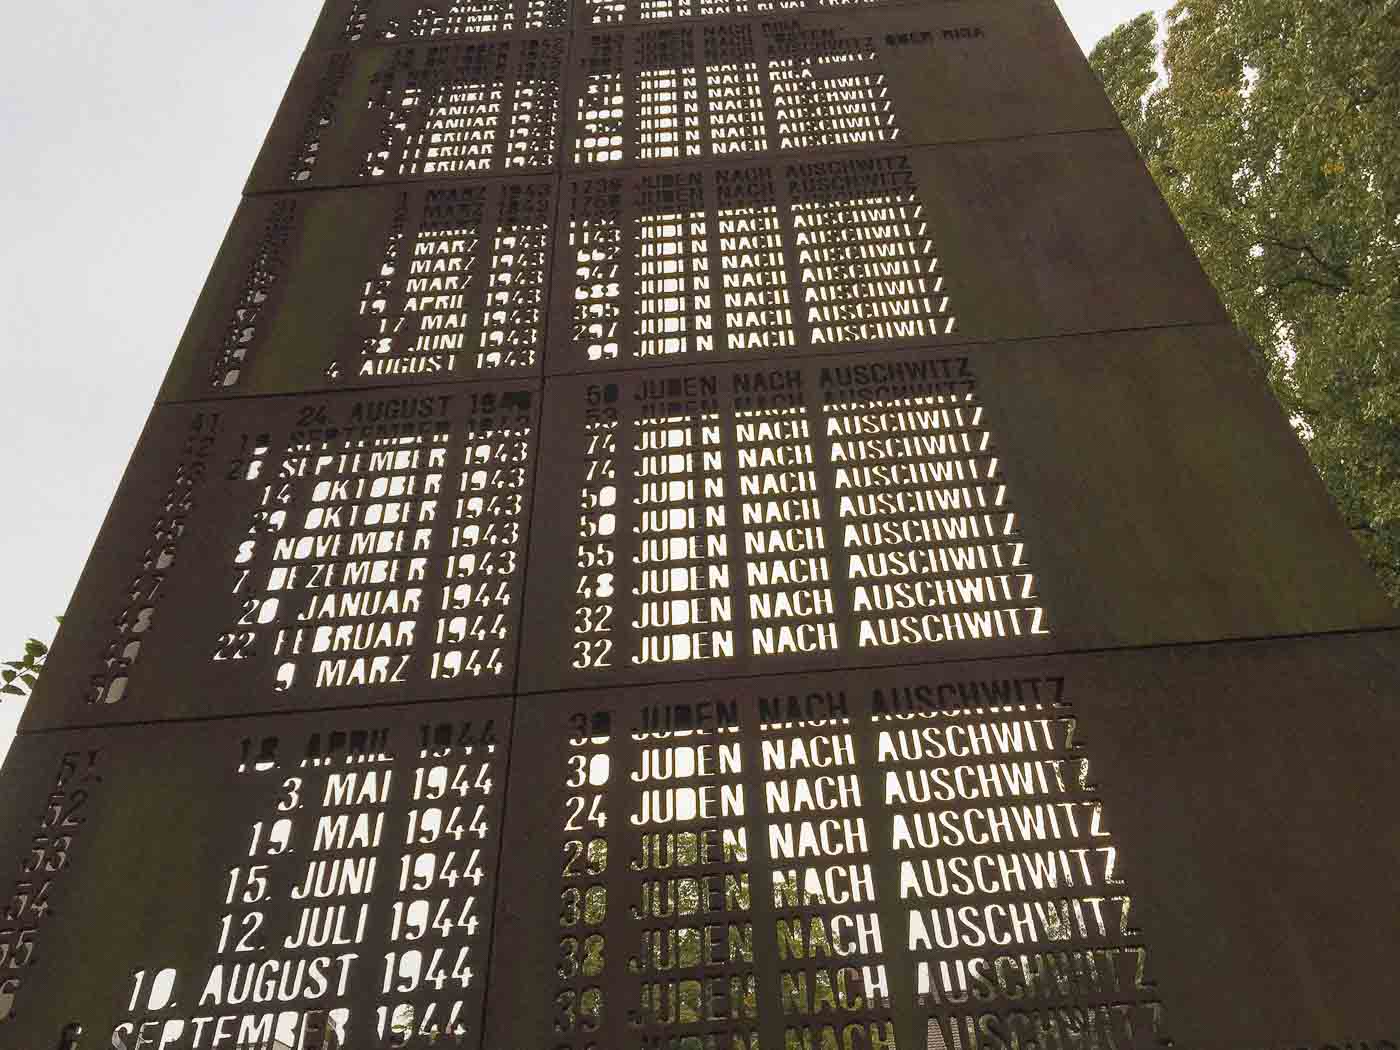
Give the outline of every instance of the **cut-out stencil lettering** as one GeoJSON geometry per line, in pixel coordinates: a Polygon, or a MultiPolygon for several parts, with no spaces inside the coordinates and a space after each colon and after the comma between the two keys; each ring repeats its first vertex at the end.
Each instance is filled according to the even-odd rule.
{"type": "Polygon", "coordinates": [[[577,483],[574,614],[558,635],[534,634],[531,645],[571,641],[573,680],[641,671],[662,675],[688,667],[807,658],[869,661],[908,652],[1033,642],[1051,631],[1019,515],[985,406],[967,358],[915,356],[877,361],[808,363],[801,367],[660,373],[616,382],[574,381],[577,401],[571,423],[552,422],[577,483]]]}

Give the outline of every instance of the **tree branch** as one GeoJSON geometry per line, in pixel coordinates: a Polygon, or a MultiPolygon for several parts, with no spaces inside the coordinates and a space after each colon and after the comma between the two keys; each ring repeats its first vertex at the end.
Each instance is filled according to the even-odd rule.
{"type": "Polygon", "coordinates": [[[1335,295],[1339,295],[1348,290],[1348,286],[1332,284],[1306,275],[1297,274],[1284,281],[1270,285],[1270,290],[1277,292],[1284,290],[1294,284],[1301,283],[1309,284],[1327,291],[1335,295]]]}
{"type": "Polygon", "coordinates": [[[1319,267],[1341,282],[1346,287],[1350,288],[1350,278],[1345,268],[1333,265],[1324,260],[1311,245],[1304,242],[1290,242],[1275,238],[1263,238],[1263,243],[1281,250],[1305,255],[1309,258],[1319,267]]]}

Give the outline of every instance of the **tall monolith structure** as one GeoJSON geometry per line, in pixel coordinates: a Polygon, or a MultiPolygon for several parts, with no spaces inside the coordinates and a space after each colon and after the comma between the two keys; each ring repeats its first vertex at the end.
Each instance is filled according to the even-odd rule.
{"type": "Polygon", "coordinates": [[[894,5],[708,0],[329,0],[292,80],[81,581],[3,774],[0,1049],[259,1050],[448,1046],[474,1050],[1323,1050],[1400,1044],[1397,622],[1050,0],[948,0],[894,5]]]}

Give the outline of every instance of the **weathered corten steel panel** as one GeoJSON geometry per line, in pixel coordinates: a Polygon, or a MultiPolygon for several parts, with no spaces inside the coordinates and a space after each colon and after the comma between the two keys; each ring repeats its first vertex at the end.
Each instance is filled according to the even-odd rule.
{"type": "Polygon", "coordinates": [[[1123,133],[1100,132],[973,144],[847,154],[814,154],[769,165],[718,165],[566,175],[561,183],[547,373],[666,365],[697,356],[769,358],[776,352],[804,355],[870,348],[941,345],[1225,320],[1220,302],[1123,133]]]}
{"type": "Polygon", "coordinates": [[[1396,623],[1281,413],[1264,388],[1242,340],[1221,326],[748,365],[718,365],[549,379],[540,457],[539,513],[562,527],[533,532],[520,681],[522,691],[988,655],[1302,633],[1396,623]]]}
{"type": "Polygon", "coordinates": [[[542,366],[556,190],[551,178],[533,177],[265,195],[245,200],[237,213],[163,384],[162,401],[366,386],[386,386],[540,374],[542,366]]]}
{"type": "Polygon", "coordinates": [[[767,12],[747,18],[689,21],[669,19],[626,29],[597,29],[577,36],[571,56],[563,149],[564,166],[597,169],[719,159],[732,163],[809,150],[860,150],[893,144],[915,145],[1118,127],[1117,119],[1054,6],[1044,0],[956,0],[951,3],[871,11],[767,12]]]}
{"type": "Polygon", "coordinates": [[[439,42],[445,40],[489,34],[569,29],[571,25],[571,0],[438,0],[429,4],[418,0],[327,0],[308,45],[309,49],[335,49],[386,43],[439,42]]]}
{"type": "MultiPolygon", "coordinates": [[[[903,2],[886,3],[881,0],[572,0],[576,30],[586,32],[617,25],[677,20],[725,18],[759,15],[774,17],[789,17],[806,12],[826,12],[835,9],[846,11],[862,11],[869,9],[884,14],[895,14],[903,2]]],[[[942,7],[947,0],[932,5],[925,0],[909,0],[909,6],[942,7]]]]}
{"type": "Polygon", "coordinates": [[[570,543],[555,530],[534,534],[520,687],[525,691],[928,658],[1045,650],[1056,643],[1056,616],[1046,611],[1040,583],[1053,533],[1027,524],[1001,440],[994,391],[986,398],[975,362],[966,355],[914,352],[778,364],[624,372],[549,380],[538,506],[551,519],[572,524],[570,543]],[[895,590],[918,594],[908,616],[900,616],[895,590]]]}
{"type": "Polygon", "coordinates": [[[56,1047],[66,1024],[83,1025],[82,1046],[276,1049],[303,1044],[319,1013],[353,1046],[395,1046],[393,1026],[435,1027],[465,1048],[478,1046],[496,884],[511,714],[509,701],[456,703],[23,735],[12,748],[3,773],[4,797],[20,818],[0,826],[7,909],[0,947],[0,1038],[7,1050],[56,1047]]]}
{"type": "Polygon", "coordinates": [[[956,1048],[1019,1046],[1201,1047],[1386,1045],[1400,1036],[1400,978],[1390,960],[1400,934],[1400,912],[1357,904],[1385,899],[1400,852],[1388,808],[1400,781],[1393,761],[1400,637],[1390,633],[769,677],[625,690],[593,690],[518,700],[485,1046],[882,1046],[956,1048]]]}
{"type": "Polygon", "coordinates": [[[1047,0],[327,0],[97,543],[1,777],[0,859],[13,878],[0,915],[0,1050],[47,1050],[82,1025],[81,1050],[317,1050],[448,1046],[471,1050],[962,1050],[1390,1048],[1400,1045],[1400,917],[1394,896],[1400,630],[1291,430],[1054,6],[1047,0]]]}
{"type": "Polygon", "coordinates": [[[468,1047],[666,1045],[673,1039],[784,1046],[788,1030],[863,1044],[970,1046],[968,1023],[1006,1034],[1093,1031],[1103,1046],[1232,1048],[1393,1040],[1400,1034],[1400,978],[1388,960],[1400,931],[1396,910],[1356,905],[1384,898],[1400,854],[1387,807],[1400,785],[1393,758],[1400,635],[1378,633],[754,678],[635,690],[591,690],[516,701],[483,700],[32,734],[19,740],[3,771],[4,796],[26,817],[0,827],[0,859],[11,866],[3,979],[6,1047],[53,1046],[63,1025],[79,1022],[97,1046],[231,1047],[275,1035],[293,1046],[314,1012],[326,1012],[351,1046],[400,1046],[394,1031],[468,1047]]]}
{"type": "Polygon", "coordinates": [[[248,181],[247,192],[276,192],[298,188],[362,185],[404,180],[458,178],[545,171],[554,167],[559,136],[567,35],[544,33],[470,38],[452,42],[391,45],[362,49],[304,53],[248,181]]]}
{"type": "MultiPolygon", "coordinates": [[[[957,0],[934,7],[897,7],[878,11],[752,12],[749,17],[655,22],[627,29],[589,31],[574,40],[566,94],[538,94],[542,63],[559,60],[550,49],[528,67],[528,93],[515,100],[504,95],[513,53],[556,38],[498,35],[510,29],[536,29],[504,5],[475,14],[432,11],[407,19],[368,9],[365,19],[388,19],[393,28],[369,29],[355,13],[339,24],[385,45],[311,52],[301,65],[249,186],[257,191],[430,175],[464,175],[545,163],[523,148],[524,130],[564,129],[564,162],[584,166],[769,156],[813,149],[862,149],[892,142],[921,144],[1118,127],[1116,117],[1053,4],[1040,0],[957,0]],[[497,141],[508,126],[511,150],[497,141]]],[[[340,17],[328,12],[315,39],[342,48],[333,30],[340,17]]]]}
{"type": "MultiPolygon", "coordinates": [[[[857,0],[702,0],[529,0],[436,0],[427,4],[418,0],[327,0],[308,47],[321,50],[379,43],[446,39],[483,34],[575,28],[589,30],[620,25],[738,18],[748,16],[790,18],[803,13],[826,13],[838,8],[858,15],[868,9],[878,16],[900,18],[899,5],[857,0]]],[[[966,6],[953,0],[930,6],[922,0],[912,0],[911,6],[931,8],[928,16],[940,18],[945,8],[954,12],[966,6]]]]}
{"type": "Polygon", "coordinates": [[[855,156],[830,154],[769,165],[687,167],[566,177],[558,192],[548,177],[266,195],[244,201],[223,247],[160,394],[166,400],[477,378],[667,364],[707,358],[750,360],[884,348],[933,346],[1222,319],[1208,283],[1121,133],[1083,135],[1090,157],[1065,145],[1077,136],[855,156]],[[970,221],[989,191],[976,167],[987,153],[997,157],[999,209],[1020,215],[1020,223],[970,221]],[[1153,207],[1112,190],[1127,164],[1153,207]]]}
{"type": "Polygon", "coordinates": [[[417,388],[410,396],[384,391],[159,406],[153,414],[90,558],[25,721],[25,729],[509,693],[513,683],[539,402],[531,385],[474,385],[417,388]]]}

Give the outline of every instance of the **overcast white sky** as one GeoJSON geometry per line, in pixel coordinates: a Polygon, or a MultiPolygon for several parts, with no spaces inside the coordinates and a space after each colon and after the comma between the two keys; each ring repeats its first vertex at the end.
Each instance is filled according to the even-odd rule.
{"type": "MultiPolygon", "coordinates": [[[[0,285],[6,292],[0,320],[4,423],[0,459],[4,513],[0,521],[0,659],[16,658],[27,635],[50,639],[76,581],[169,359],[237,202],[242,185],[321,0],[147,0],[143,3],[57,0],[47,4],[12,4],[4,24],[9,46],[0,76],[0,285]]],[[[1067,20],[1085,50],[1115,25],[1152,6],[1150,0],[1061,0],[1067,20]]],[[[6,751],[20,705],[0,704],[0,753],[6,751]]]]}

